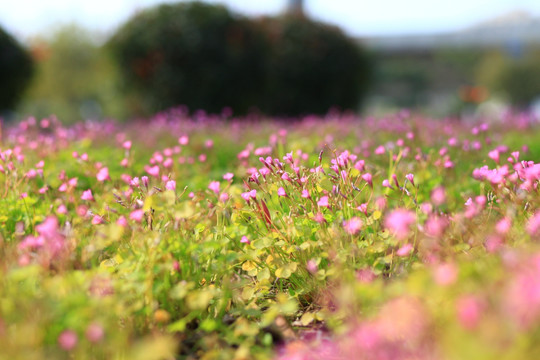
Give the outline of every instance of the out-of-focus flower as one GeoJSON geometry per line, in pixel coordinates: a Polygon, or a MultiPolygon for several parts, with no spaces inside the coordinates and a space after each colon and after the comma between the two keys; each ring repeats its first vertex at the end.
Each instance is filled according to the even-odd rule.
{"type": "Polygon", "coordinates": [[[90,189],[83,191],[83,194],[81,196],[81,198],[82,200],[93,201],[94,199],[91,189],[90,189]]]}
{"type": "Polygon", "coordinates": [[[363,223],[361,219],[357,217],[354,217],[349,220],[345,221],[344,220],[343,226],[346,232],[352,235],[357,234],[361,229],[363,225],[363,223]]]}
{"type": "Polygon", "coordinates": [[[409,210],[403,209],[396,209],[387,216],[385,221],[385,225],[398,239],[402,240],[407,238],[410,234],[410,226],[416,222],[416,217],[415,213],[409,210]]]}

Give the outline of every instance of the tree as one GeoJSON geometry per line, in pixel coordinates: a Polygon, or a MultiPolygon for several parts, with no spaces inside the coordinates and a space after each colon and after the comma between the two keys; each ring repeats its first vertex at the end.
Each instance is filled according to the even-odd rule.
{"type": "Polygon", "coordinates": [[[0,114],[13,110],[21,98],[24,92],[31,80],[33,73],[34,66],[33,61],[28,51],[21,46],[13,37],[0,27],[0,114]]]}

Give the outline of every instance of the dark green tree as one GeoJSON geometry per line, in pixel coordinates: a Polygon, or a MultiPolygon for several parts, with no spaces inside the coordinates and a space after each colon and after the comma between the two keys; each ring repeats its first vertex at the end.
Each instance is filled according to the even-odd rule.
{"type": "Polygon", "coordinates": [[[180,104],[186,104],[192,109],[202,109],[212,112],[217,112],[229,105],[235,112],[246,112],[250,106],[256,104],[263,79],[263,60],[265,56],[265,49],[263,36],[253,28],[248,20],[234,16],[224,7],[195,2],[162,5],[142,12],[123,25],[109,42],[109,46],[120,67],[123,75],[125,88],[134,90],[140,95],[139,100],[146,112],[160,110],[180,104]]]}
{"type": "Polygon", "coordinates": [[[0,27],[0,114],[13,110],[19,101],[30,82],[33,74],[33,61],[31,56],[26,49],[21,46],[13,37],[0,27]]]}
{"type": "Polygon", "coordinates": [[[287,15],[282,17],[261,19],[259,22],[265,33],[270,44],[270,50],[265,65],[265,94],[260,105],[264,112],[277,115],[294,115],[312,113],[323,114],[333,107],[344,109],[357,109],[368,90],[371,79],[371,63],[367,55],[356,42],[349,38],[338,28],[314,21],[302,16],[287,15]]]}

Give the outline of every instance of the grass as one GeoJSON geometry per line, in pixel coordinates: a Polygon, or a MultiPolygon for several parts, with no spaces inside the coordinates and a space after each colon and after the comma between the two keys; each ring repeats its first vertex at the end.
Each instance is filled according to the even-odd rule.
{"type": "Polygon", "coordinates": [[[467,124],[400,114],[379,119],[344,116],[331,119],[308,118],[292,123],[273,121],[250,122],[240,119],[225,122],[210,116],[203,120],[178,119],[173,112],[142,122],[126,124],[84,122],[67,128],[51,118],[48,124],[29,119],[5,128],[0,155],[0,260],[0,359],[268,359],[386,358],[451,359],[536,359],[539,353],[540,293],[538,190],[537,144],[539,136],[535,124],[515,128],[522,116],[509,117],[502,123],[467,124]]]}

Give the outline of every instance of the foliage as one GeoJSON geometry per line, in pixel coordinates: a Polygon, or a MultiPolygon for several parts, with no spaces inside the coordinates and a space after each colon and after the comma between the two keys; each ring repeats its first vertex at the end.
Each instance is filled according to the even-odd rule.
{"type": "Polygon", "coordinates": [[[369,78],[369,68],[366,56],[355,42],[348,38],[339,29],[300,17],[265,18],[260,20],[248,20],[232,14],[224,7],[205,4],[197,2],[162,5],[142,12],[126,23],[111,40],[109,45],[122,70],[126,89],[135,89],[144,110],[160,110],[183,103],[193,110],[202,109],[215,113],[228,106],[241,115],[254,107],[268,114],[291,115],[310,113],[326,113],[333,105],[345,109],[356,108],[366,91],[369,78]]]}
{"type": "Polygon", "coordinates": [[[346,36],[339,28],[320,23],[301,16],[283,16],[275,18],[264,18],[257,21],[264,30],[270,49],[266,62],[266,88],[261,107],[264,112],[277,115],[324,114],[332,107],[343,109],[357,109],[365,96],[370,84],[371,76],[371,64],[367,55],[356,42],[346,36]]]}
{"type": "Polygon", "coordinates": [[[519,59],[507,59],[499,69],[499,72],[493,77],[494,89],[504,94],[512,105],[521,108],[527,108],[535,100],[539,98],[540,94],[540,53],[534,52],[519,59]]]}
{"type": "Polygon", "coordinates": [[[137,90],[144,111],[156,111],[180,104],[187,104],[190,108],[218,112],[228,105],[238,112],[246,112],[252,104],[256,104],[262,78],[262,60],[265,55],[265,50],[261,35],[247,21],[232,14],[224,7],[195,2],[173,4],[166,4],[141,12],[122,26],[110,41],[109,45],[120,67],[125,80],[125,88],[137,90]]]}
{"type": "Polygon", "coordinates": [[[33,61],[28,51],[21,45],[9,34],[0,27],[0,81],[2,85],[0,88],[0,114],[9,110],[13,110],[20,100],[32,77],[33,73],[33,61]]]}
{"type": "Polygon", "coordinates": [[[117,72],[111,60],[94,38],[96,35],[74,25],[59,28],[49,39],[33,39],[33,45],[34,51],[38,58],[35,78],[20,108],[20,112],[43,118],[54,114],[65,123],[73,123],[87,118],[96,119],[102,119],[105,115],[122,118],[127,115],[123,110],[126,106],[117,87],[118,78],[117,72]]]}
{"type": "Polygon", "coordinates": [[[312,117],[294,122],[251,123],[243,118],[224,123],[219,116],[187,117],[185,109],[172,109],[145,121],[123,124],[87,121],[67,127],[55,120],[30,118],[5,129],[0,158],[0,358],[49,359],[167,359],[171,358],[278,359],[485,358],[536,359],[540,324],[539,165],[531,160],[540,157],[537,122],[527,114],[507,115],[501,124],[466,124],[448,118],[445,123],[404,112],[380,119],[338,115],[334,120],[312,117]]]}

